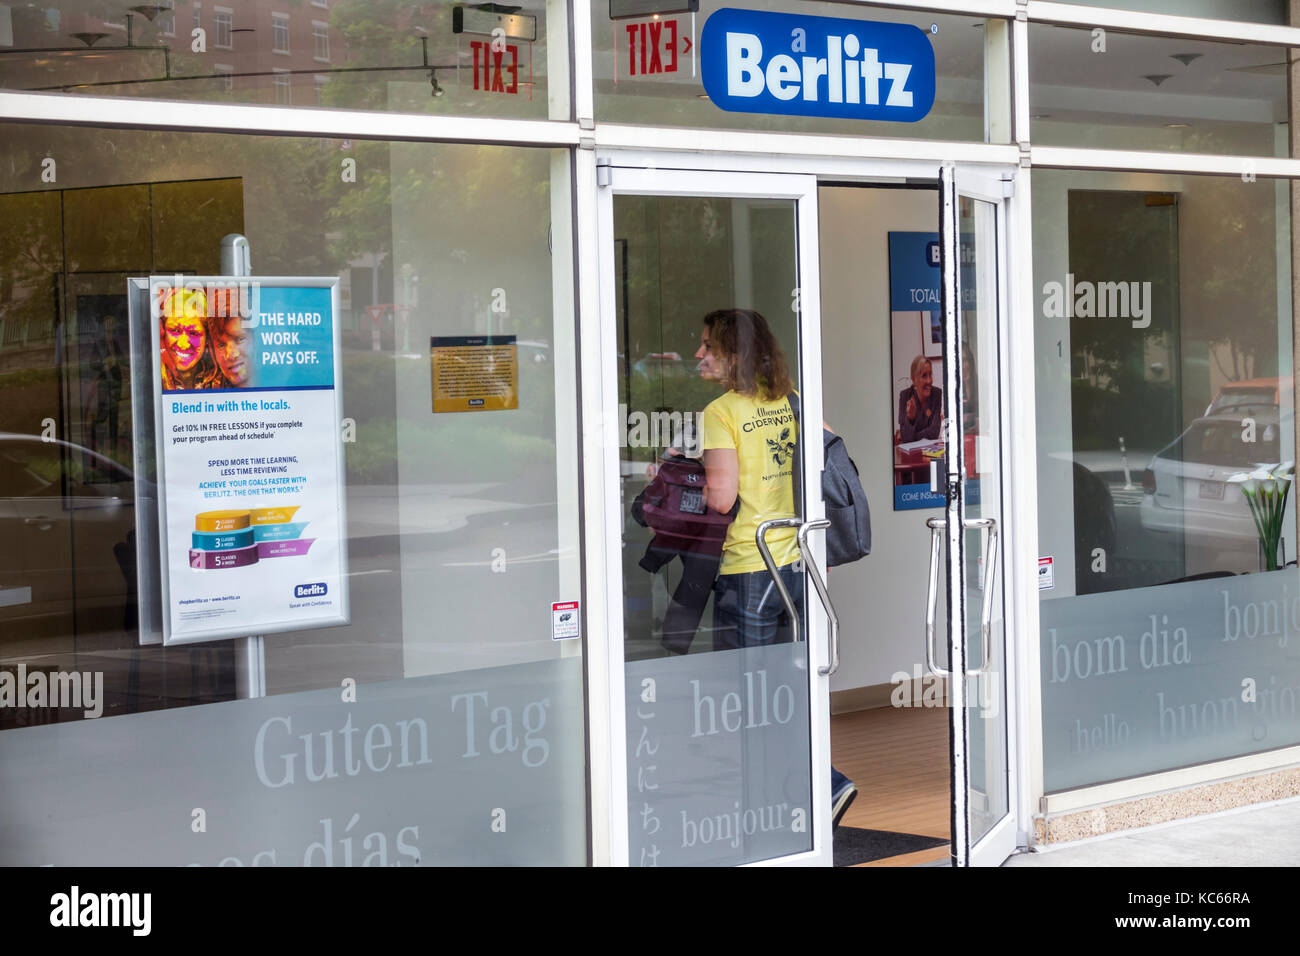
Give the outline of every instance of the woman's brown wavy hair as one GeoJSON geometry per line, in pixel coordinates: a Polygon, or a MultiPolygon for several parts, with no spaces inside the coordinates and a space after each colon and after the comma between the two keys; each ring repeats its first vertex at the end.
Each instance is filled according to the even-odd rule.
{"type": "Polygon", "coordinates": [[[759,312],[747,309],[722,309],[709,312],[702,321],[709,332],[709,348],[725,362],[728,387],[744,395],[770,401],[786,396],[795,389],[785,357],[766,320],[759,312]]]}

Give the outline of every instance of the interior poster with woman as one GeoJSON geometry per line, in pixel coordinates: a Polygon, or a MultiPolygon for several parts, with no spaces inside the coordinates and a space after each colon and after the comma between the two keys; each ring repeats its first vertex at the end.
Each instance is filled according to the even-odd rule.
{"type": "Polygon", "coordinates": [[[341,399],[337,279],[235,279],[175,277],[149,280],[150,321],[157,334],[155,412],[164,643],[181,643],[347,623],[343,458],[340,441],[341,399]]]}
{"type": "MultiPolygon", "coordinates": [[[[938,462],[941,474],[946,452],[944,398],[940,384],[944,378],[939,248],[938,233],[889,232],[890,307],[892,339],[892,455],[895,510],[944,507],[945,495],[930,491],[932,462],[938,462]]],[[[966,441],[966,471],[974,475],[975,398],[977,387],[967,349],[963,344],[963,386],[965,397],[962,433],[966,441]]],[[[978,481],[970,481],[967,486],[968,500],[978,501],[978,481]]],[[[973,283],[963,283],[964,294],[973,294],[973,283]]]]}

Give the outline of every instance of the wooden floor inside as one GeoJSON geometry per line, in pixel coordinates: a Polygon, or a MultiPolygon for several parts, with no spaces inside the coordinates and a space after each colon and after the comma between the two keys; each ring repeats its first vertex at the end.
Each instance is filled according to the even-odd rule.
{"type": "MultiPolygon", "coordinates": [[[[947,708],[906,708],[886,707],[831,716],[832,764],[856,783],[860,791],[840,825],[891,831],[950,839],[949,814],[950,810],[948,732],[947,708]]],[[[908,866],[948,859],[949,851],[947,845],[863,864],[867,866],[908,866]]]]}

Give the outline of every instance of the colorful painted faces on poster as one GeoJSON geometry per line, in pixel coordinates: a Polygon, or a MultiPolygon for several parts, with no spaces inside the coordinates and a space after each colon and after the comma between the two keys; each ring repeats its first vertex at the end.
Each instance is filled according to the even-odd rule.
{"type": "Polygon", "coordinates": [[[247,334],[237,313],[231,317],[227,302],[221,302],[219,295],[208,296],[201,290],[169,288],[159,290],[160,342],[163,389],[168,391],[183,390],[239,388],[249,383],[250,368],[245,346],[247,334]]]}
{"type": "Polygon", "coordinates": [[[248,383],[250,369],[245,348],[248,335],[239,316],[226,318],[218,316],[210,320],[212,348],[219,368],[232,387],[242,387],[248,383]]]}
{"type": "Polygon", "coordinates": [[[164,366],[179,375],[190,377],[203,359],[206,346],[206,333],[204,319],[201,311],[197,316],[178,309],[175,314],[164,314],[162,321],[162,345],[164,357],[164,366]]]}

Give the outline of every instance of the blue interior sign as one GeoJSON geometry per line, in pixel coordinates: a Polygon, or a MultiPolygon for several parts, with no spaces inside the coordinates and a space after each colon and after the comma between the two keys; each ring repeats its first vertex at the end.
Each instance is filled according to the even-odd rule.
{"type": "Polygon", "coordinates": [[[935,94],[935,58],[929,38],[920,29],[907,24],[867,21],[723,8],[713,12],[704,25],[700,43],[703,83],[710,100],[723,110],[738,112],[912,122],[925,118],[933,105],[935,94]]]}

